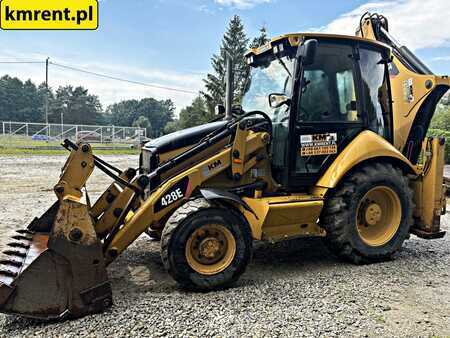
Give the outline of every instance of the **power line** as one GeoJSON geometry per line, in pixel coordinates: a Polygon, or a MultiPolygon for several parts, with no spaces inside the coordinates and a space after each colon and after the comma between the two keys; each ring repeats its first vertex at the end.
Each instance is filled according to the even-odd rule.
{"type": "Polygon", "coordinates": [[[63,68],[92,75],[109,79],[128,83],[140,85],[152,88],[160,89],[178,92],[193,94],[197,95],[199,93],[196,91],[194,91],[176,88],[158,85],[150,84],[138,81],[126,79],[110,75],[103,74],[74,67],[66,65],[58,64],[60,63],[48,62],[52,65],[63,68]]]}
{"type": "Polygon", "coordinates": [[[0,64],[41,64],[45,63],[45,61],[0,61],[0,64]]]}

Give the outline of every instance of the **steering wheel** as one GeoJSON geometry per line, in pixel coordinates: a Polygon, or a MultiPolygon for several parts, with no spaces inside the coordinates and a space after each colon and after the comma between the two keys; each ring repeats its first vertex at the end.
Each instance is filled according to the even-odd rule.
{"type": "Polygon", "coordinates": [[[241,115],[237,121],[234,121],[234,123],[240,121],[241,121],[245,118],[250,117],[248,116],[258,115],[262,116],[265,121],[267,122],[268,126],[268,131],[271,138],[272,138],[273,132],[273,126],[272,121],[269,116],[265,113],[261,111],[256,111],[251,111],[241,115]]]}

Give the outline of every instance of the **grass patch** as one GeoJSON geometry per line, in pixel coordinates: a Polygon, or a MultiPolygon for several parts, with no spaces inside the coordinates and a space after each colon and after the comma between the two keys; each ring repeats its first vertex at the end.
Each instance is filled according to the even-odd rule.
{"type": "MultiPolygon", "coordinates": [[[[18,148],[0,148],[0,156],[49,156],[56,155],[65,156],[69,154],[69,152],[61,147],[61,150],[45,149],[34,149],[30,148],[26,149],[18,148]]],[[[99,155],[139,155],[139,150],[135,149],[126,148],[108,149],[94,149],[94,154],[99,155]]]]}
{"type": "MultiPolygon", "coordinates": [[[[40,141],[33,140],[29,137],[15,136],[4,136],[0,135],[0,147],[10,148],[33,147],[60,147],[63,140],[58,140],[40,141]]],[[[127,148],[131,146],[132,143],[127,144],[127,143],[93,143],[87,142],[91,144],[92,148],[101,147],[127,148]]]]}
{"type": "MultiPolygon", "coordinates": [[[[59,155],[68,155],[68,151],[63,148],[60,140],[40,141],[33,141],[30,137],[16,136],[4,136],[0,135],[0,156],[27,156],[40,155],[44,156],[59,155]]],[[[139,154],[139,149],[131,148],[131,144],[117,143],[107,143],[103,144],[97,143],[92,143],[91,145],[95,154],[102,155],[135,155],[139,154]]]]}

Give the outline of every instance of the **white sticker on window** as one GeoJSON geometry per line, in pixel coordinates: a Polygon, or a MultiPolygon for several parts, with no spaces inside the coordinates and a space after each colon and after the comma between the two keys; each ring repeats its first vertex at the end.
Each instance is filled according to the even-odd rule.
{"type": "Polygon", "coordinates": [[[337,154],[337,133],[325,133],[323,134],[301,135],[300,140],[300,152],[302,157],[324,155],[337,154]]]}

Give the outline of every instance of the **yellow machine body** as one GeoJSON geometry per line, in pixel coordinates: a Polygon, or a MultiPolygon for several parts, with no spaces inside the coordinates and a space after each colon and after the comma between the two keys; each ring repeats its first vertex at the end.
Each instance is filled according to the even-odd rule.
{"type": "MultiPolygon", "coordinates": [[[[318,34],[290,34],[275,38],[266,45],[248,52],[249,59],[257,58],[278,48],[281,42],[300,49],[311,39],[329,39],[363,42],[389,52],[391,66],[396,69],[390,76],[393,139],[389,141],[371,130],[362,130],[342,149],[314,182],[294,191],[277,181],[273,172],[273,136],[267,122],[261,128],[261,121],[248,122],[245,116],[224,122],[198,136],[195,142],[181,142],[174,147],[175,136],[161,146],[144,148],[139,169],[118,170],[95,156],[89,144],[74,144],[67,140],[63,144],[71,153],[54,190],[58,200],[43,216],[15,234],[11,247],[0,260],[0,311],[40,318],[78,317],[103,310],[113,304],[106,268],[143,233],[149,229],[158,235],[167,234],[162,242],[163,262],[170,266],[169,271],[176,278],[180,278],[173,260],[183,255],[179,253],[170,259],[166,250],[179,250],[176,244],[171,247],[168,238],[182,232],[183,224],[188,223],[191,211],[182,209],[189,205],[199,213],[208,208],[222,214],[226,209],[233,221],[248,224],[251,239],[274,242],[299,237],[327,237],[327,229],[321,223],[323,218],[333,219],[334,209],[338,210],[347,198],[345,190],[330,203],[330,197],[349,177],[362,186],[361,175],[356,174],[362,167],[366,175],[381,170],[401,174],[400,182],[409,182],[415,203],[413,226],[407,231],[423,238],[443,237],[440,227],[440,217],[445,211],[445,192],[443,188],[444,139],[411,138],[419,123],[428,128],[420,119],[424,114],[432,114],[439,98],[450,86],[449,78],[428,74],[419,74],[409,69],[385,43],[378,41],[371,18],[366,18],[355,37],[318,34]],[[95,166],[113,178],[113,182],[92,206],[83,189],[95,166]],[[419,161],[412,160],[419,141],[423,145],[419,161]],[[176,218],[180,211],[188,216],[178,225],[176,218]],[[40,285],[48,285],[43,293],[40,285]]],[[[219,218],[211,216],[212,223],[197,229],[186,243],[191,243],[193,248],[185,250],[186,268],[199,279],[224,273],[233,258],[243,250],[234,229],[217,223],[219,218]],[[214,258],[215,252],[223,252],[223,261],[214,258]]],[[[381,248],[392,236],[371,234],[367,226],[383,220],[380,209],[391,203],[390,217],[395,220],[401,216],[400,201],[388,186],[369,191],[357,206],[357,223],[363,218],[364,224],[355,224],[362,237],[369,233],[368,241],[379,242],[381,248]]],[[[326,143],[330,135],[321,135],[326,143]]],[[[283,151],[284,144],[276,151],[283,151]]]]}

